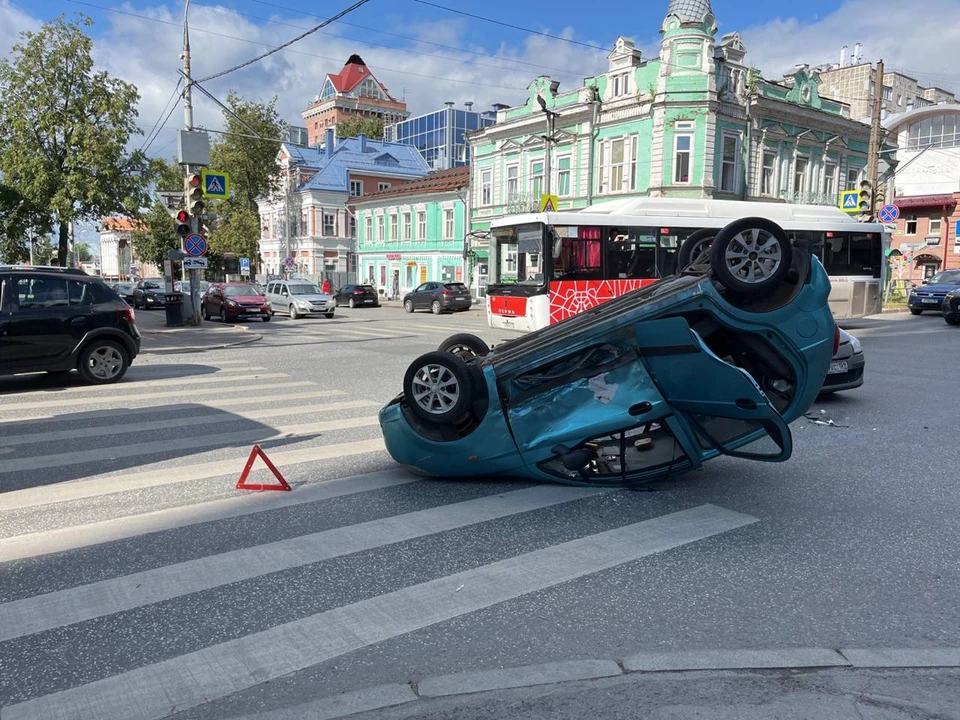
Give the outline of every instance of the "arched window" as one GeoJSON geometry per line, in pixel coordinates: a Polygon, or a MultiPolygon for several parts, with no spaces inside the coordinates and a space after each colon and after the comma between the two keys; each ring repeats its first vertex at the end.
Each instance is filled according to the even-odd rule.
{"type": "Polygon", "coordinates": [[[930,146],[941,148],[954,147],[960,145],[960,114],[954,113],[927,117],[909,125],[907,149],[918,149],[930,146]]]}

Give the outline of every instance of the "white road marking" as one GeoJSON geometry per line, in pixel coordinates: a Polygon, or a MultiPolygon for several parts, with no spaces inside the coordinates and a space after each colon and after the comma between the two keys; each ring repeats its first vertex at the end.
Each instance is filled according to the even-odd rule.
{"type": "Polygon", "coordinates": [[[295,492],[273,493],[243,492],[234,496],[190,505],[175,507],[85,524],[0,539],[0,563],[90,546],[161,531],[251,514],[404,484],[422,481],[424,479],[394,468],[390,470],[314,483],[296,488],[295,492]]]}
{"type": "MultiPolygon", "coordinates": [[[[7,492],[0,494],[0,512],[19,508],[39,506],[133,490],[225,476],[238,477],[250,451],[244,448],[243,453],[227,459],[173,468],[164,462],[138,467],[136,473],[127,472],[7,492]]],[[[284,466],[383,451],[385,447],[382,438],[293,450],[267,450],[269,458],[283,472],[284,466]]]]}
{"type": "Polygon", "coordinates": [[[705,505],[567,542],[337,608],[263,631],[90,683],[9,706],[0,711],[1,720],[75,720],[86,717],[101,720],[157,720],[342,655],[411,632],[597,572],[757,522],[756,518],[710,505],[705,505]]]}
{"type": "Polygon", "coordinates": [[[0,604],[0,642],[112,614],[280,571],[371,549],[598,495],[609,490],[576,488],[556,485],[542,485],[370,521],[218,554],[56,592],[0,604]]]}

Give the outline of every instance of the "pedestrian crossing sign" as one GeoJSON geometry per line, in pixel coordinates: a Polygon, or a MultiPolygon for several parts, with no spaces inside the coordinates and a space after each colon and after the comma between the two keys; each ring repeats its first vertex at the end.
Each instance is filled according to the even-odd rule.
{"type": "Polygon", "coordinates": [[[847,213],[853,213],[855,214],[860,212],[859,201],[859,192],[854,190],[849,191],[843,191],[841,194],[840,205],[840,209],[847,213]]]}
{"type": "Polygon", "coordinates": [[[229,173],[203,170],[201,174],[202,181],[203,197],[207,198],[226,199],[229,197],[230,185],[229,173]]]}
{"type": "Polygon", "coordinates": [[[540,202],[540,212],[557,212],[559,198],[555,195],[542,194],[540,202]]]}

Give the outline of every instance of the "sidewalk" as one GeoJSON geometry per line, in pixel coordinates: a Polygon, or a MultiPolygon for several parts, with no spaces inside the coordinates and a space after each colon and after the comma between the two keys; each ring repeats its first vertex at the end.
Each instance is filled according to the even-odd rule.
{"type": "Polygon", "coordinates": [[[204,321],[200,327],[167,327],[165,312],[161,310],[136,310],[137,324],[143,336],[141,353],[152,354],[167,354],[197,352],[232,347],[252,343],[262,339],[262,335],[243,324],[224,324],[217,321],[204,321]]]}

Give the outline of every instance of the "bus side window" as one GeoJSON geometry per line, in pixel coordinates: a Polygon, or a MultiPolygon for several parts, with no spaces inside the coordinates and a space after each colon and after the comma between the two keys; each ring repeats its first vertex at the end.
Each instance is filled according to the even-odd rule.
{"type": "Polygon", "coordinates": [[[554,243],[553,278],[557,280],[597,280],[602,279],[601,266],[601,241],[562,237],[554,243]]]}
{"type": "Polygon", "coordinates": [[[657,248],[655,231],[641,228],[621,229],[611,228],[608,232],[606,247],[606,279],[644,279],[656,277],[657,248]]]}

